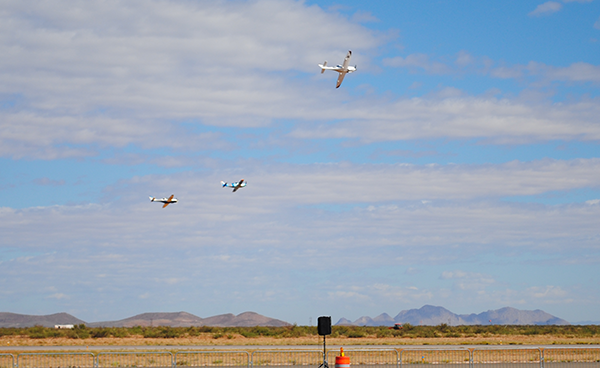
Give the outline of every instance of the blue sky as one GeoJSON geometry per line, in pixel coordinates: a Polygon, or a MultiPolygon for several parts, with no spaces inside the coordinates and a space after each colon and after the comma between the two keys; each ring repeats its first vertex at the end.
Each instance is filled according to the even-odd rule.
{"type": "Polygon", "coordinates": [[[596,0],[524,1],[226,1],[210,3],[193,1],[143,1],[87,2],[62,0],[57,4],[5,1],[0,7],[0,217],[0,311],[28,314],[70,313],[88,322],[122,319],[142,312],[188,312],[202,317],[250,311],[304,325],[322,315],[353,320],[432,304],[443,306],[456,313],[475,313],[507,306],[528,310],[540,309],[571,322],[598,320],[600,244],[600,2],[596,0]],[[336,89],[336,72],[320,73],[317,63],[340,64],[349,49],[357,69],[336,89]],[[175,194],[180,202],[164,209],[147,199],[175,194]],[[243,179],[249,186],[233,194],[218,183],[243,179]]]}

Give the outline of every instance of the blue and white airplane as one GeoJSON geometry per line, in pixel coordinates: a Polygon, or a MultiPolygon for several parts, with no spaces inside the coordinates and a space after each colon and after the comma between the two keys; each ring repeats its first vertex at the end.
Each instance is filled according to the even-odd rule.
{"type": "Polygon", "coordinates": [[[352,52],[348,50],[348,53],[345,58],[342,65],[338,65],[334,67],[327,67],[327,60],[322,64],[318,64],[321,69],[321,74],[323,74],[325,70],[331,70],[335,71],[339,73],[336,88],[339,88],[346,74],[356,71],[357,66],[349,66],[349,62],[351,57],[352,52]]]}
{"type": "Polygon", "coordinates": [[[247,183],[243,180],[245,179],[241,179],[239,182],[235,182],[228,184],[227,182],[221,181],[222,187],[229,187],[233,188],[233,192],[235,192],[239,189],[246,186],[247,183]]]}

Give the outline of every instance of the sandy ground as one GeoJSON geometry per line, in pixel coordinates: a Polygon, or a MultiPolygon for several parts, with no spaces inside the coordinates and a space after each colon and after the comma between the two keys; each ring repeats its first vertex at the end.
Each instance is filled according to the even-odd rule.
{"type": "MultiPolygon", "coordinates": [[[[204,346],[208,347],[232,345],[237,346],[274,346],[297,345],[312,347],[322,347],[323,341],[320,336],[289,338],[257,337],[247,338],[240,335],[229,335],[216,338],[211,334],[204,334],[199,336],[176,338],[145,338],[141,336],[135,336],[123,338],[90,338],[86,339],[54,338],[33,339],[26,336],[0,336],[0,351],[3,346],[131,346],[204,346]]],[[[379,338],[375,337],[350,338],[344,337],[327,337],[327,345],[377,345],[381,346],[390,345],[577,345],[600,344],[600,336],[592,337],[576,337],[547,335],[527,336],[501,336],[462,337],[452,338],[418,338],[396,337],[379,338]]]]}

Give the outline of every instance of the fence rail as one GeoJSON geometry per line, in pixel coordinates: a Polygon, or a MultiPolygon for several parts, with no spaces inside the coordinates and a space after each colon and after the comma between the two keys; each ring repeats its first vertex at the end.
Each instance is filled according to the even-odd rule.
{"type": "Polygon", "coordinates": [[[315,350],[257,350],[252,352],[250,364],[252,366],[287,366],[291,365],[308,366],[319,366],[323,361],[323,351],[315,350]]]}
{"type": "MultiPolygon", "coordinates": [[[[308,366],[320,367],[325,357],[329,367],[334,368],[335,356],[339,354],[338,349],[322,350],[265,350],[259,349],[252,351],[221,351],[207,350],[170,352],[166,351],[138,352],[100,352],[95,354],[90,352],[19,353],[16,357],[12,354],[0,353],[0,368],[175,368],[198,367],[221,368],[308,366]]],[[[343,352],[349,357],[352,366],[364,368],[404,368],[417,364],[427,364],[439,366],[443,368],[600,368],[600,348],[578,347],[569,348],[555,347],[546,348],[526,347],[511,348],[501,347],[469,348],[457,347],[447,348],[409,348],[405,349],[381,348],[347,349],[343,352]]]]}
{"type": "Polygon", "coordinates": [[[559,363],[569,363],[573,362],[588,363],[600,362],[600,349],[588,348],[543,348],[544,365],[559,363]]]}
{"type": "MultiPolygon", "coordinates": [[[[381,368],[388,366],[391,368],[396,368],[399,364],[399,357],[398,350],[389,348],[391,349],[371,348],[373,349],[344,349],[344,354],[350,358],[351,365],[368,366],[366,367],[375,365],[381,368]]],[[[335,350],[330,350],[327,354],[327,359],[330,366],[332,366],[339,351],[335,350]]]]}
{"type": "Polygon", "coordinates": [[[95,368],[96,358],[92,353],[78,353],[64,352],[60,353],[22,353],[17,356],[17,367],[22,368],[38,368],[42,367],[49,368],[64,368],[68,367],[89,368],[95,368]]]}
{"type": "Polygon", "coordinates": [[[96,365],[97,368],[109,368],[132,367],[165,368],[170,368],[174,366],[173,354],[170,352],[102,352],[97,354],[96,365]]]}
{"type": "Polygon", "coordinates": [[[174,365],[181,367],[231,367],[250,366],[250,354],[245,351],[180,351],[175,354],[174,358],[175,362],[174,365]]]}
{"type": "Polygon", "coordinates": [[[436,364],[453,365],[463,367],[470,367],[472,363],[471,351],[465,348],[459,348],[455,349],[404,349],[400,351],[400,365],[419,364],[436,364]]]}
{"type": "Polygon", "coordinates": [[[0,353],[0,368],[13,368],[15,365],[15,359],[13,355],[12,354],[0,353]]]}

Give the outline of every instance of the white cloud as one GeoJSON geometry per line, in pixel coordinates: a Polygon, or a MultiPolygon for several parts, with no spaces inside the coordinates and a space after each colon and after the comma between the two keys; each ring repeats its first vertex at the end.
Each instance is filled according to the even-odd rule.
{"type": "Polygon", "coordinates": [[[545,304],[571,304],[575,302],[573,295],[566,290],[559,286],[548,285],[543,287],[538,286],[532,287],[527,289],[527,293],[529,293],[533,298],[541,301],[545,304]]]}
{"type": "Polygon", "coordinates": [[[425,281],[424,276],[440,266],[447,270],[442,277],[455,282],[453,295],[488,306],[497,303],[535,305],[534,297],[508,284],[503,275],[491,274],[473,262],[470,270],[456,264],[487,254],[493,261],[499,257],[518,264],[524,255],[540,255],[561,258],[552,272],[574,261],[580,273],[592,259],[581,260],[581,253],[594,254],[598,235],[597,223],[600,207],[587,205],[546,206],[458,200],[451,198],[472,198],[484,193],[496,195],[537,193],[598,184],[598,160],[576,160],[568,162],[509,163],[504,165],[458,165],[454,167],[385,165],[289,165],[246,171],[249,186],[234,194],[221,188],[218,180],[239,176],[239,172],[191,173],[142,177],[123,182],[105,191],[111,201],[102,205],[48,207],[19,210],[0,208],[0,229],[6,246],[35,251],[35,256],[3,262],[0,272],[0,288],[17,300],[26,295],[35,295],[47,285],[61,285],[61,293],[79,298],[56,299],[58,310],[68,304],[70,308],[83,309],[85,297],[92,291],[100,303],[95,305],[123,318],[146,309],[150,299],[154,310],[185,310],[201,316],[248,311],[248,297],[263,294],[265,286],[278,295],[277,308],[258,303],[254,311],[276,317],[283,307],[286,316],[308,313],[311,304],[330,307],[349,318],[358,309],[398,312],[401,304],[411,307],[433,302],[450,308],[450,299],[440,299],[439,287],[425,281]],[[146,193],[164,193],[173,191],[181,202],[163,209],[147,200],[146,193]],[[342,212],[309,207],[310,203],[355,203],[342,212]],[[422,206],[419,199],[437,193],[441,187],[443,199],[422,206]],[[131,301],[131,290],[137,290],[136,295],[147,298],[131,301]],[[358,302],[349,308],[347,298],[358,302]],[[370,204],[371,210],[355,202],[370,204]],[[14,274],[26,275],[15,281],[14,274]],[[418,264],[419,273],[410,272],[418,264]],[[472,296],[474,290],[485,292],[472,296]],[[195,296],[185,292],[194,289],[195,296]]]}
{"type": "Polygon", "coordinates": [[[537,6],[535,10],[534,10],[527,15],[532,16],[540,16],[550,14],[558,11],[561,10],[562,6],[561,4],[555,1],[549,1],[544,3],[537,6]]]}
{"type": "Polygon", "coordinates": [[[373,13],[362,11],[358,11],[352,15],[352,21],[360,23],[375,22],[379,22],[379,19],[372,14],[373,13]]]}
{"type": "Polygon", "coordinates": [[[441,276],[442,279],[448,279],[463,278],[468,277],[468,273],[463,271],[457,270],[459,271],[444,271],[441,276]]]}
{"type": "Polygon", "coordinates": [[[469,272],[464,271],[460,270],[454,271],[444,271],[440,277],[443,280],[454,280],[454,288],[460,290],[484,291],[488,288],[496,283],[493,277],[479,273],[469,272]]]}
{"type": "MultiPolygon", "coordinates": [[[[334,254],[336,249],[358,249],[368,244],[380,246],[397,245],[486,244],[497,242],[538,247],[561,242],[565,231],[584,248],[597,234],[595,223],[600,207],[587,205],[553,208],[479,202],[480,198],[532,195],[600,186],[600,162],[596,159],[566,161],[513,162],[500,165],[415,166],[411,165],[284,165],[266,170],[244,170],[248,186],[234,194],[220,187],[219,180],[240,176],[238,172],[219,172],[208,175],[187,173],[162,177],[150,176],[123,182],[106,190],[106,198],[112,202],[100,205],[36,208],[21,210],[2,208],[0,226],[7,246],[50,249],[93,245],[107,251],[97,262],[118,264],[128,262],[127,258],[106,257],[118,249],[149,249],[168,241],[176,249],[202,246],[230,248],[283,246],[287,249],[305,244],[328,244],[327,251],[334,254]],[[180,202],[163,210],[147,199],[146,194],[159,195],[175,193],[180,202]],[[328,203],[351,204],[350,210],[334,215],[309,205],[328,203]],[[425,198],[438,200],[426,205],[420,203],[425,198]],[[280,186],[272,183],[288,183],[280,186]]],[[[237,251],[218,253],[213,263],[251,262],[237,251]]],[[[179,275],[170,275],[165,279],[178,280],[179,275]]],[[[291,264],[293,257],[280,262],[291,264]]],[[[409,258],[398,262],[410,262],[409,258]]]]}
{"type": "Polygon", "coordinates": [[[55,299],[69,299],[69,298],[66,294],[60,293],[56,293],[49,296],[48,297],[48,298],[55,299]]]}
{"type": "Polygon", "coordinates": [[[582,62],[574,63],[567,67],[554,67],[545,65],[540,63],[530,62],[526,67],[529,73],[533,75],[541,75],[544,79],[552,81],[588,82],[600,83],[600,66],[582,62]]]}
{"type": "Polygon", "coordinates": [[[510,66],[512,67],[504,66],[498,66],[490,70],[490,74],[492,77],[504,79],[517,79],[523,77],[524,73],[524,66],[510,66]]]}
{"type": "Polygon", "coordinates": [[[464,67],[469,65],[475,62],[475,58],[469,53],[467,51],[461,50],[457,56],[455,63],[456,64],[461,67],[464,67]]]}
{"type": "Polygon", "coordinates": [[[440,62],[430,61],[428,56],[424,54],[412,54],[405,57],[401,57],[385,58],[382,62],[384,66],[392,67],[396,67],[415,68],[422,69],[426,72],[430,74],[447,74],[451,72],[451,69],[446,65],[440,62]]]}
{"type": "MultiPolygon", "coordinates": [[[[544,3],[537,6],[536,9],[528,14],[530,16],[541,16],[551,14],[560,11],[562,8],[562,4],[556,1],[548,1],[544,3]]],[[[582,3],[588,3],[594,0],[560,0],[566,4],[575,2],[582,3]]]]}
{"type": "MultiPolygon", "coordinates": [[[[355,23],[375,20],[370,13],[358,12],[350,19],[298,1],[206,2],[135,1],[106,3],[65,1],[32,5],[10,0],[0,5],[0,95],[5,102],[0,110],[0,157],[45,159],[94,157],[102,164],[137,166],[104,189],[100,204],[0,209],[0,229],[4,245],[20,250],[17,256],[4,257],[0,269],[0,292],[10,296],[6,309],[31,296],[57,303],[46,308],[85,310],[88,315],[110,310],[121,318],[152,305],[154,310],[184,310],[204,316],[248,310],[248,300],[278,299],[278,303],[256,303],[264,314],[309,315],[350,304],[349,299],[360,305],[396,312],[400,303],[445,302],[452,298],[489,303],[556,300],[569,286],[533,286],[529,295],[503,275],[491,273],[476,255],[518,263],[529,257],[542,263],[549,254],[559,267],[578,267],[577,271],[598,263],[597,199],[562,207],[500,202],[499,197],[538,196],[600,187],[598,159],[520,161],[485,165],[266,164],[258,158],[237,156],[241,145],[311,151],[304,139],[341,138],[352,144],[420,139],[480,139],[480,143],[513,143],[565,140],[599,141],[600,137],[598,98],[560,103],[515,98],[471,97],[458,88],[440,86],[437,91],[419,98],[383,97],[367,86],[359,96],[352,89],[334,89],[335,75],[318,74],[318,61],[340,62],[350,46],[329,34],[343,34],[352,42],[353,60],[368,74],[374,70],[370,57],[390,38],[355,23]],[[144,170],[153,163],[170,169],[203,164],[211,169],[147,176],[144,170]],[[147,199],[147,195],[167,195],[174,192],[181,202],[164,209],[147,199]],[[245,178],[249,186],[234,194],[221,188],[218,181],[245,178]],[[436,286],[441,269],[445,283],[453,283],[452,291],[436,286]],[[99,305],[85,305],[92,294],[99,305]],[[464,259],[475,260],[465,269],[464,259]]],[[[447,58],[418,54],[384,60],[384,65],[438,75],[478,74],[543,81],[598,83],[597,65],[580,63],[558,68],[539,63],[509,66],[464,51],[447,58]]],[[[29,185],[60,185],[66,182],[45,172],[22,180],[29,185]]],[[[399,145],[384,145],[376,154],[417,157],[399,145]]],[[[434,148],[418,153],[435,157],[440,153],[434,148]]],[[[566,296],[577,301],[576,292],[566,296]]]]}
{"type": "Polygon", "coordinates": [[[511,65],[495,62],[485,57],[475,57],[463,49],[457,54],[453,65],[438,61],[431,61],[429,56],[424,54],[413,54],[406,57],[399,57],[387,58],[383,60],[384,66],[408,68],[412,70],[420,69],[429,74],[460,75],[467,73],[485,75],[489,75],[495,78],[508,79],[522,79],[526,77],[536,77],[545,82],[560,81],[586,83],[584,82],[600,83],[600,66],[582,62],[576,62],[566,67],[556,67],[538,62],[532,61],[525,65],[511,65]]]}
{"type": "MultiPolygon", "coordinates": [[[[314,6],[308,7],[296,2],[264,1],[216,6],[199,3],[134,2],[122,3],[74,3],[67,1],[53,8],[42,2],[31,9],[14,0],[5,4],[0,27],[0,74],[3,80],[0,93],[22,96],[16,107],[0,110],[0,156],[18,159],[23,157],[50,159],[93,157],[106,147],[124,148],[131,145],[145,149],[166,147],[178,150],[229,149],[232,145],[215,132],[196,132],[178,124],[184,121],[193,126],[212,125],[222,127],[267,127],[278,119],[297,120],[299,128],[293,130],[290,138],[358,138],[363,142],[446,137],[451,138],[487,138],[496,143],[518,143],[554,139],[597,140],[600,136],[592,120],[599,113],[596,101],[539,107],[521,101],[466,97],[464,92],[455,88],[443,88],[436,94],[416,99],[383,100],[374,96],[350,96],[341,90],[336,104],[332,104],[330,92],[313,83],[285,78],[288,73],[315,72],[316,63],[341,57],[348,51],[336,40],[318,35],[343,32],[349,36],[358,51],[353,57],[368,64],[367,52],[385,42],[386,37],[314,6]],[[344,123],[315,127],[314,122],[340,119],[344,123]]],[[[529,75],[555,80],[598,83],[598,66],[578,62],[563,69],[533,63],[527,66],[497,67],[491,71],[493,76],[514,78],[529,75]]],[[[384,65],[422,70],[431,74],[457,74],[456,66],[486,73],[490,72],[489,62],[461,50],[452,67],[421,53],[384,60],[384,65]]],[[[171,167],[181,166],[179,159],[162,159],[162,164],[171,167]]],[[[317,72],[318,82],[326,83],[317,72]]]]}
{"type": "Polygon", "coordinates": [[[336,299],[341,298],[360,302],[363,301],[371,299],[367,296],[353,291],[340,291],[342,290],[328,293],[328,297],[336,299]]]}
{"type": "Polygon", "coordinates": [[[488,98],[460,97],[455,98],[427,99],[423,98],[403,99],[392,102],[384,108],[377,102],[356,101],[352,106],[346,106],[346,112],[341,112],[339,117],[349,119],[340,123],[323,125],[305,124],[292,132],[291,137],[303,139],[347,138],[358,139],[364,142],[371,142],[445,137],[456,139],[471,138],[488,138],[490,142],[503,143],[519,143],[558,139],[571,140],[600,140],[600,127],[595,122],[600,113],[600,106],[596,100],[591,100],[573,103],[547,104],[549,103],[532,104],[528,101],[488,98]]]}
{"type": "MultiPolygon", "coordinates": [[[[222,126],[257,127],[269,125],[273,119],[304,117],[304,112],[311,110],[316,102],[325,100],[326,91],[311,90],[302,82],[286,80],[290,73],[316,72],[323,58],[342,58],[348,50],[336,40],[321,35],[341,32],[352,40],[352,46],[364,52],[381,44],[386,37],[319,8],[292,1],[265,1],[214,4],[198,3],[144,2],[140,1],[105,3],[76,2],[65,0],[52,6],[42,3],[27,7],[17,1],[5,2],[0,17],[0,76],[3,80],[0,93],[6,96],[20,96],[17,106],[0,111],[0,156],[58,158],[96,155],[95,148],[89,145],[121,147],[131,144],[148,147],[165,146],[190,149],[215,139],[201,134],[177,134],[181,139],[165,141],[161,136],[173,134],[173,122],[187,121],[222,126]]],[[[355,51],[354,59],[368,63],[360,51],[355,51]]]]}

